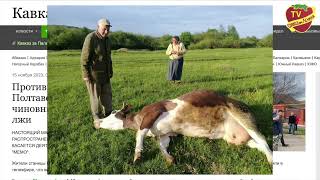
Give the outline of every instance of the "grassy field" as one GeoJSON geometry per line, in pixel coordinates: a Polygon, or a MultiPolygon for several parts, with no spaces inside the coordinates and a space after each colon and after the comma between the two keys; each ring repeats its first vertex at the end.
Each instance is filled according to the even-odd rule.
{"type": "MultiPolygon", "coordinates": [[[[173,138],[168,149],[177,161],[175,165],[167,166],[161,154],[157,141],[152,138],[146,138],[144,145],[143,160],[137,164],[133,164],[133,159],[135,143],[135,132],[130,130],[115,131],[103,130],[97,130],[93,128],[87,91],[81,78],[80,63],[80,51],[62,51],[54,52],[50,51],[48,57],[48,174],[55,174],[268,174],[272,173],[272,167],[268,163],[264,154],[255,149],[251,149],[246,146],[240,146],[228,145],[224,140],[213,140],[180,136],[173,138]]],[[[212,89],[221,93],[242,101],[248,104],[256,117],[259,130],[265,135],[270,146],[272,145],[272,48],[253,48],[251,49],[233,49],[193,50],[188,52],[185,57],[182,84],[178,85],[170,84],[166,80],[168,58],[163,51],[143,51],[113,52],[114,77],[112,81],[113,97],[113,109],[120,109],[123,100],[134,106],[134,111],[139,111],[146,105],[160,100],[173,98],[196,89],[212,89]]]]}

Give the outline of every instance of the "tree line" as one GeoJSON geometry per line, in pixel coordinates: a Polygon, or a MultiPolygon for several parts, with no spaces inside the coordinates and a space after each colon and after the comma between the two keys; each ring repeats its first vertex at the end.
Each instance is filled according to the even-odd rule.
{"type": "MultiPolygon", "coordinates": [[[[209,29],[205,32],[199,33],[182,32],[179,36],[182,41],[188,49],[203,49],[226,48],[245,48],[268,47],[272,47],[272,33],[260,39],[254,36],[240,38],[235,26],[230,25],[225,29],[222,25],[217,29],[209,29]]],[[[160,37],[155,37],[151,36],[120,31],[111,32],[110,36],[112,43],[112,49],[128,48],[129,49],[138,49],[159,50],[166,49],[171,40],[172,35],[167,34],[160,37]]],[[[85,27],[82,28],[56,25],[48,25],[48,50],[81,49],[85,38],[87,34],[94,31],[85,27]]]]}

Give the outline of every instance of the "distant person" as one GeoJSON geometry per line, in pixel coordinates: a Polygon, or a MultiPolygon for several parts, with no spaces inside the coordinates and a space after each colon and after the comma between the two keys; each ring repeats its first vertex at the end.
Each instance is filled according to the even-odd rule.
{"type": "Polygon", "coordinates": [[[285,144],[283,133],[283,128],[282,123],[284,118],[283,117],[283,111],[281,110],[279,110],[276,114],[274,109],[273,116],[273,135],[277,135],[280,136],[281,144],[285,147],[289,145],[287,144],[285,144]]]}
{"type": "MultiPolygon", "coordinates": [[[[278,125],[275,124],[277,123],[273,122],[273,151],[278,151],[278,147],[280,142],[280,138],[282,138],[278,135],[280,134],[278,125]]],[[[273,120],[277,115],[277,110],[275,109],[273,109],[273,120]]]]}
{"type": "Polygon", "coordinates": [[[166,55],[169,55],[170,61],[169,60],[168,76],[168,80],[171,82],[176,83],[180,83],[182,74],[184,60],[183,56],[186,52],[186,49],[183,43],[181,41],[180,43],[180,38],[178,36],[174,36],[172,37],[172,41],[169,45],[166,51],[166,55]]]}
{"type": "Polygon", "coordinates": [[[291,112],[289,118],[288,125],[289,123],[289,134],[291,134],[295,135],[295,131],[296,117],[293,112],[291,112]]]}
{"type": "Polygon", "coordinates": [[[100,19],[97,24],[97,28],[96,31],[89,33],[86,37],[83,46],[81,56],[81,63],[83,79],[86,85],[89,95],[94,127],[97,129],[100,128],[100,119],[106,117],[111,113],[112,109],[112,93],[110,81],[113,75],[113,72],[111,56],[111,45],[110,38],[108,37],[110,30],[111,25],[109,20],[105,19],[100,19]]]}
{"type": "Polygon", "coordinates": [[[295,129],[296,132],[298,129],[297,130],[298,126],[298,125],[300,121],[300,119],[295,113],[296,118],[295,129]]]}

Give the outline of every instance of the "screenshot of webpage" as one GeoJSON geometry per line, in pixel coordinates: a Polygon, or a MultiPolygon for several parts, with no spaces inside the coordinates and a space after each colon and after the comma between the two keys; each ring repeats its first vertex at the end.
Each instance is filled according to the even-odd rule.
{"type": "Polygon", "coordinates": [[[1,129],[1,173],[4,180],[80,180],[125,179],[129,180],[148,179],[184,179],[287,180],[320,179],[319,167],[320,105],[320,31],[319,2],[315,1],[180,1],[0,1],[0,56],[3,63],[0,71],[4,82],[1,91],[3,122],[1,129]]]}

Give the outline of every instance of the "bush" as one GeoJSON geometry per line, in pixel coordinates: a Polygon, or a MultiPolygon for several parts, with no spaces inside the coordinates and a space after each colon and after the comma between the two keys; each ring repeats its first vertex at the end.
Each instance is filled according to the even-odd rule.
{"type": "Polygon", "coordinates": [[[268,35],[261,39],[257,44],[258,47],[273,47],[273,34],[269,34],[271,35],[268,35]]]}
{"type": "Polygon", "coordinates": [[[243,48],[252,48],[257,47],[257,43],[259,42],[259,38],[258,40],[255,36],[250,37],[244,38],[240,40],[240,47],[243,48]]]}
{"type": "MultiPolygon", "coordinates": [[[[235,26],[228,26],[227,32],[222,25],[217,29],[208,29],[206,32],[193,34],[186,32],[181,33],[180,37],[182,41],[188,49],[203,49],[226,48],[241,48],[268,47],[272,47],[272,34],[266,36],[260,40],[253,36],[240,39],[235,26]]],[[[171,41],[172,36],[168,34],[158,37],[154,37],[146,35],[137,34],[120,31],[111,32],[110,36],[112,44],[112,49],[115,50],[122,48],[133,49],[140,49],[157,50],[166,49],[171,41]]],[[[82,28],[65,26],[49,25],[48,28],[48,50],[82,49],[84,40],[88,33],[94,31],[87,28],[82,28]]]]}

